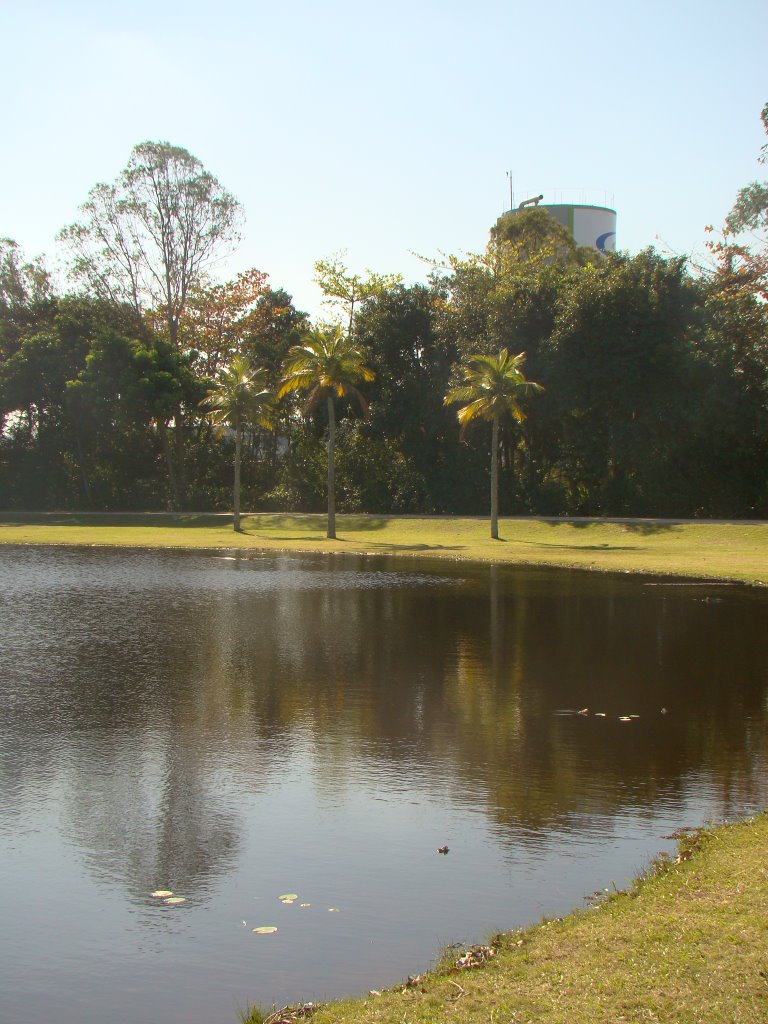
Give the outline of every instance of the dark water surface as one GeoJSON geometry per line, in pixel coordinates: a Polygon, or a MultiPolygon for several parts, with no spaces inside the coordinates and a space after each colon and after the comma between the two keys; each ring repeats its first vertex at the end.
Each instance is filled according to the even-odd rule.
{"type": "Polygon", "coordinates": [[[621,886],[671,843],[662,837],[676,827],[761,810],[767,793],[768,595],[755,589],[537,570],[319,556],[226,558],[212,554],[0,548],[0,1019],[15,1024],[235,1024],[238,1008],[364,992],[426,968],[443,944],[469,941],[583,904],[584,895],[613,882],[621,886]],[[169,907],[149,893],[170,888],[187,902],[169,907]],[[279,927],[273,935],[252,934],[261,924],[279,927]],[[277,901],[282,893],[299,894],[292,906],[277,901]]]}

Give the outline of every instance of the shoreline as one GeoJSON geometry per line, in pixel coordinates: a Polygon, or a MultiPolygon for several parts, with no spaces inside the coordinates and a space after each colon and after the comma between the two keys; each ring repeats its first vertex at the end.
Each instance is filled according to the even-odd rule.
{"type": "Polygon", "coordinates": [[[254,1007],[240,1016],[243,1024],[295,1024],[310,1017],[315,1024],[391,1024],[392,1020],[420,1024],[511,1024],[535,1021],[539,1024],[605,1024],[652,1021],[680,1024],[762,1024],[768,1015],[768,983],[764,966],[768,959],[768,811],[738,821],[707,827],[678,830],[678,856],[661,856],[626,889],[598,892],[591,906],[517,930],[495,935],[483,944],[446,950],[436,968],[385,989],[324,1004],[300,1003],[269,1013],[254,1007]]]}
{"type": "Polygon", "coordinates": [[[338,515],[336,540],[326,540],[324,515],[261,513],[243,515],[243,532],[234,533],[228,513],[0,513],[0,544],[232,551],[236,553],[289,553],[382,556],[490,564],[561,568],[768,586],[768,522],[626,519],[519,517],[500,519],[500,540],[489,539],[487,518],[470,517],[338,515]]]}

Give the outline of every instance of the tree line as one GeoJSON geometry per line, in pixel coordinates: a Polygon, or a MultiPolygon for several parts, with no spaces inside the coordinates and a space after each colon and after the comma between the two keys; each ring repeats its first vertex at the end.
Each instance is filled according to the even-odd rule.
{"type": "MultiPolygon", "coordinates": [[[[765,517],[768,511],[768,186],[755,182],[741,190],[721,233],[713,233],[705,266],[653,251],[601,255],[578,247],[544,209],[530,208],[499,218],[482,253],[433,259],[427,284],[406,285],[397,274],[352,274],[340,257],[317,261],[317,280],[329,305],[329,323],[314,323],[258,269],[221,283],[208,276],[213,258],[236,243],[242,213],[235,199],[187,151],[162,142],[138,145],[116,182],[94,186],[77,221],[60,233],[70,255],[68,285],[58,288],[40,260],[27,260],[16,242],[0,240],[0,507],[7,509],[231,509],[235,465],[244,508],[269,512],[317,511],[336,498],[330,512],[485,514],[494,482],[497,514],[765,517]],[[328,358],[340,377],[324,376],[319,357],[328,358]]],[[[761,115],[768,132],[768,104],[761,115]]]]}

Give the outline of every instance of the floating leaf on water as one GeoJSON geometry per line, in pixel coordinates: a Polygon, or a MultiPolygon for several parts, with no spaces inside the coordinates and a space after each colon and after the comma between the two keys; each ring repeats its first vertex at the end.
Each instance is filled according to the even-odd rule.
{"type": "Polygon", "coordinates": [[[173,896],[175,897],[166,898],[163,902],[170,905],[176,905],[181,903],[186,902],[186,898],[182,897],[177,897],[173,896]]]}
{"type": "Polygon", "coordinates": [[[330,908],[328,908],[328,912],[338,912],[338,908],[332,907],[330,908]]]}
{"type": "Polygon", "coordinates": [[[640,716],[637,714],[633,714],[629,716],[632,719],[638,719],[640,716]]]}
{"type": "Polygon", "coordinates": [[[169,890],[157,890],[153,892],[152,891],[151,896],[157,898],[164,898],[169,897],[173,895],[173,891],[169,890]]]}
{"type": "Polygon", "coordinates": [[[619,720],[623,722],[629,722],[632,720],[630,716],[621,716],[620,715],[619,720]]]}
{"type": "Polygon", "coordinates": [[[598,712],[599,713],[595,713],[595,717],[606,717],[606,713],[602,713],[598,712]]]}
{"type": "Polygon", "coordinates": [[[289,905],[295,902],[298,898],[298,894],[283,894],[277,898],[283,903],[289,905]]]}
{"type": "Polygon", "coordinates": [[[253,934],[270,934],[274,933],[278,930],[276,926],[262,926],[252,929],[253,934]]]}
{"type": "Polygon", "coordinates": [[[299,906],[302,908],[306,908],[311,906],[311,904],[309,903],[301,903],[299,906]]]}

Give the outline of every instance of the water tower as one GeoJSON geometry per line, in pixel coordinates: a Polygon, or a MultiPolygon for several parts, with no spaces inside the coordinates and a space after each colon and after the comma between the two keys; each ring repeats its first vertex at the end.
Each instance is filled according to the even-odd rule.
{"type": "Polygon", "coordinates": [[[559,223],[568,229],[577,246],[590,247],[602,252],[614,252],[616,248],[616,210],[606,206],[584,203],[544,202],[544,195],[540,194],[522,202],[515,207],[513,198],[512,208],[509,212],[513,214],[518,210],[536,206],[546,210],[559,223]]]}

